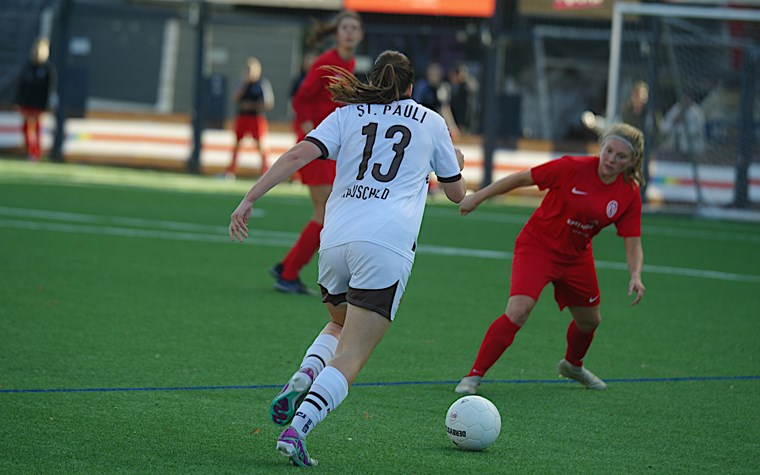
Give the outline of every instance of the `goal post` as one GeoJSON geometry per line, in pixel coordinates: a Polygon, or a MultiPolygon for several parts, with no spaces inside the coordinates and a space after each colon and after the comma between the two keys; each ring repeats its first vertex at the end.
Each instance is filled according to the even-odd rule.
{"type": "Polygon", "coordinates": [[[648,89],[648,99],[643,108],[641,126],[645,134],[647,146],[645,161],[650,182],[644,191],[648,202],[667,208],[688,206],[699,213],[730,208],[746,210],[760,209],[760,144],[757,136],[760,128],[760,93],[754,83],[760,72],[760,10],[756,9],[616,2],[611,23],[606,117],[621,121],[621,111],[636,84],[644,84],[648,89]]]}

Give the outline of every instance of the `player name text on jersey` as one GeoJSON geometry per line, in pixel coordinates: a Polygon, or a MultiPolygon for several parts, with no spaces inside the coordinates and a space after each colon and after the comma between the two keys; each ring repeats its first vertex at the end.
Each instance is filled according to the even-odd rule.
{"type": "Polygon", "coordinates": [[[378,114],[404,117],[418,122],[423,123],[427,115],[427,111],[418,106],[416,103],[408,103],[404,104],[397,102],[393,104],[361,104],[357,105],[356,109],[359,118],[365,115],[378,115],[378,114]]]}

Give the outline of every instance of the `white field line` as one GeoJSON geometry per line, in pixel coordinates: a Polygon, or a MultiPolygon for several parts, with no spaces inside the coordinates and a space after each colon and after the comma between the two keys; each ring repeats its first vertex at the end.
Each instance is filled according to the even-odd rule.
{"type": "MultiPolygon", "coordinates": [[[[642,230],[642,236],[645,240],[649,235],[675,237],[685,239],[694,239],[718,241],[755,243],[760,244],[760,225],[757,233],[695,228],[684,228],[654,225],[643,225],[642,230]]],[[[512,224],[524,224],[528,219],[528,215],[501,213],[486,211],[476,211],[462,218],[456,210],[428,209],[425,216],[440,218],[452,218],[512,224]]],[[[606,227],[603,232],[614,232],[614,226],[606,227]]]]}
{"type": "MultiPolygon", "coordinates": [[[[102,235],[125,237],[220,243],[229,241],[226,227],[130,218],[108,217],[70,213],[47,212],[62,220],[66,214],[72,216],[74,223],[56,223],[0,218],[0,227],[27,230],[102,235]],[[126,224],[151,225],[160,229],[143,229],[104,225],[82,224],[82,222],[97,223],[106,220],[126,224]]],[[[760,282],[760,275],[754,275],[646,264],[644,271],[649,273],[741,282],[760,282]]],[[[510,252],[489,250],[460,248],[444,246],[420,245],[417,251],[422,254],[505,260],[509,260],[513,257],[510,252]]],[[[279,232],[253,229],[247,242],[257,245],[279,247],[289,247],[295,241],[296,233],[279,232]]],[[[625,271],[627,267],[626,263],[596,260],[597,267],[625,271]]],[[[0,215],[21,216],[24,210],[0,207],[0,215]]],[[[39,217],[46,212],[40,209],[28,217],[39,217]]]]}

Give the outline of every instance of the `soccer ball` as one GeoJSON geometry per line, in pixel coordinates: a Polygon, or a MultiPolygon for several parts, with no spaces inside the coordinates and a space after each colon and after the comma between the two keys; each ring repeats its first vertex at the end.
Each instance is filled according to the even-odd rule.
{"type": "Polygon", "coordinates": [[[487,399],[480,396],[473,395],[460,398],[451,405],[447,413],[445,422],[447,435],[458,447],[468,450],[482,450],[487,448],[495,442],[500,432],[501,426],[501,416],[495,405],[487,399]]]}

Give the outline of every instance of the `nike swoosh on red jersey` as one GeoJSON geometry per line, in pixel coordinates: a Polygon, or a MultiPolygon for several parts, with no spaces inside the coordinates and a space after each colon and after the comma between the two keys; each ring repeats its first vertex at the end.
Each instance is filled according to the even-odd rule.
{"type": "Polygon", "coordinates": [[[580,195],[588,195],[588,192],[586,192],[579,190],[575,187],[573,187],[571,191],[573,194],[580,195]]]}

